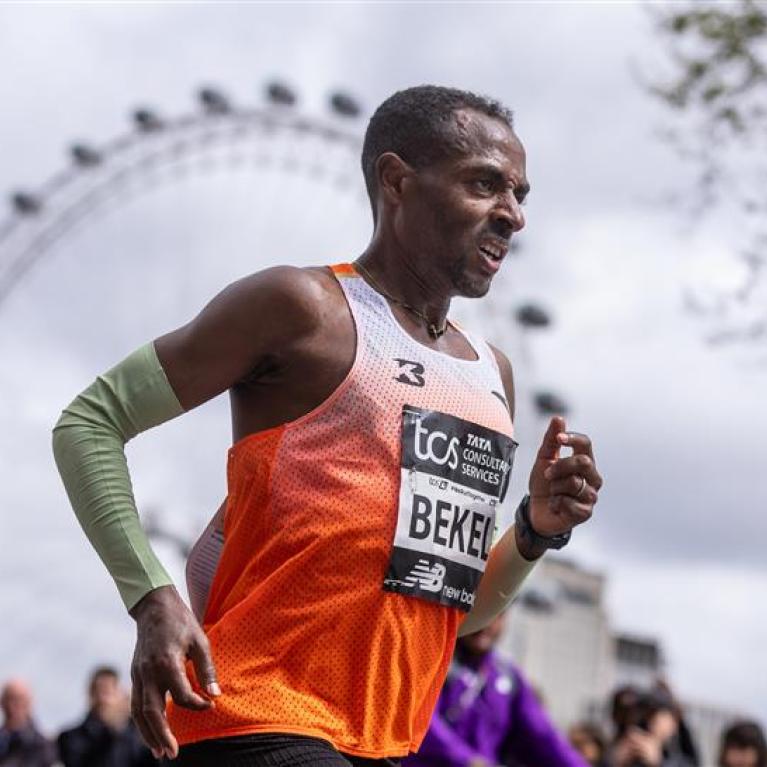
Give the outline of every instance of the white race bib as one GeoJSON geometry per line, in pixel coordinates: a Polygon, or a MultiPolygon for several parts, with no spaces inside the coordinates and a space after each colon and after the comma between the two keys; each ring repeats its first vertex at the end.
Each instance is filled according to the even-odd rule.
{"type": "Polygon", "coordinates": [[[476,588],[484,571],[495,530],[496,505],[504,499],[509,482],[516,442],[506,435],[450,415],[406,405],[403,409],[400,494],[397,525],[389,564],[383,584],[385,590],[420,598],[468,611],[473,607],[476,588]]]}

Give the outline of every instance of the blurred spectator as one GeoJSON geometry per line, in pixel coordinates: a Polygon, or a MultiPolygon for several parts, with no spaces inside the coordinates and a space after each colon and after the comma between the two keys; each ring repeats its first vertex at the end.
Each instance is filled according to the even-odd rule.
{"type": "Polygon", "coordinates": [[[663,680],[658,680],[656,687],[660,691],[668,696],[673,701],[674,713],[677,720],[677,738],[679,750],[685,755],[694,767],[700,767],[701,762],[697,746],[691,730],[687,724],[682,706],[673,694],[669,685],[663,680]]]}
{"type": "Polygon", "coordinates": [[[554,728],[530,686],[514,666],[496,654],[493,648],[503,629],[503,615],[482,631],[459,639],[453,661],[424,741],[418,753],[403,760],[402,767],[493,767],[498,764],[524,767],[587,767],[580,756],[554,728]]]}
{"type": "Polygon", "coordinates": [[[32,718],[32,694],[27,684],[20,679],[12,679],[7,682],[0,692],[0,704],[3,714],[3,723],[0,729],[0,767],[50,767],[55,761],[55,747],[38,730],[32,718]]]}
{"type": "Polygon", "coordinates": [[[89,685],[89,713],[79,726],[61,733],[58,740],[60,758],[65,767],[149,767],[157,763],[142,742],[130,718],[129,694],[120,686],[117,670],[109,667],[100,667],[92,674],[89,685]]]}
{"type": "Polygon", "coordinates": [[[767,767],[767,745],[763,731],[757,723],[749,721],[741,721],[735,723],[725,730],[723,734],[720,748],[719,767],[767,767]]]}
{"type": "Polygon", "coordinates": [[[641,693],[638,689],[632,686],[627,685],[617,688],[613,693],[610,706],[610,714],[613,727],[613,736],[614,740],[618,739],[632,723],[635,714],[635,710],[640,698],[641,693]]]}
{"type": "Polygon", "coordinates": [[[607,767],[606,754],[606,739],[601,729],[598,725],[587,722],[572,725],[568,732],[568,737],[571,744],[591,767],[607,767]]]}
{"type": "Polygon", "coordinates": [[[651,692],[640,692],[632,688],[620,688],[613,697],[612,715],[615,726],[615,738],[610,750],[609,763],[612,767],[695,767],[694,763],[680,748],[678,733],[679,729],[675,705],[671,697],[664,690],[656,689],[651,692]]]}

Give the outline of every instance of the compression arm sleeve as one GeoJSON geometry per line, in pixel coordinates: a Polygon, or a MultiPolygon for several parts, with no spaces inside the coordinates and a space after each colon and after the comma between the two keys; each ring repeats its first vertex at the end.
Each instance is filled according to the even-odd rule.
{"type": "Polygon", "coordinates": [[[153,344],[149,343],[136,351],[108,372],[100,376],[64,410],[53,431],[54,456],[72,506],[84,532],[111,574],[126,606],[129,610],[149,591],[173,582],[155,555],[140,524],[124,450],[125,443],[140,432],[181,414],[183,410],[159,362],[153,344]]]}
{"type": "Polygon", "coordinates": [[[524,581],[536,564],[537,560],[529,561],[523,558],[517,549],[514,524],[504,534],[491,550],[485,570],[476,593],[474,606],[461,625],[458,633],[462,636],[478,631],[488,625],[494,618],[508,607],[524,581]]]}

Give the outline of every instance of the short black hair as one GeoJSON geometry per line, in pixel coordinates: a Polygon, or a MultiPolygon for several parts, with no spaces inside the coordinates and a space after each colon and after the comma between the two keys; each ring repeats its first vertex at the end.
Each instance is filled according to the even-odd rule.
{"type": "Polygon", "coordinates": [[[375,217],[377,196],[376,161],[384,152],[394,152],[412,167],[419,169],[430,166],[456,153],[458,148],[454,114],[459,109],[472,109],[503,122],[513,131],[513,116],[511,111],[498,101],[472,92],[434,85],[421,85],[396,92],[381,104],[370,119],[364,138],[361,160],[363,174],[375,217]]]}
{"type": "Polygon", "coordinates": [[[726,749],[731,748],[741,749],[752,748],[757,752],[757,767],[767,767],[767,744],[763,730],[755,721],[742,720],[732,724],[724,731],[722,737],[719,763],[723,766],[726,749]]]}

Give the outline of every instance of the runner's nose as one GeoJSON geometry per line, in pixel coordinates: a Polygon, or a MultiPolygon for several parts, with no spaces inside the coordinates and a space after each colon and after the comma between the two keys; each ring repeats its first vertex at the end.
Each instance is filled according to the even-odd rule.
{"type": "Polygon", "coordinates": [[[514,195],[513,191],[510,191],[498,198],[498,203],[495,207],[492,214],[492,221],[499,234],[506,239],[510,237],[512,233],[520,231],[525,225],[525,218],[520,204],[514,195]]]}

